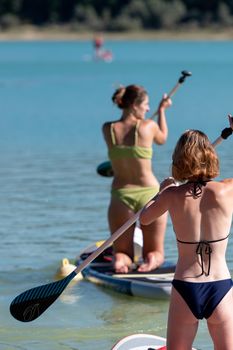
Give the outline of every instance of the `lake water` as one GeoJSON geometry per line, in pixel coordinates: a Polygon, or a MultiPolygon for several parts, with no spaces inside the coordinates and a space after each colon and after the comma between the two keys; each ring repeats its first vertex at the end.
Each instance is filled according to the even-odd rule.
{"type": "MultiPolygon", "coordinates": [[[[182,70],[190,70],[193,75],[185,81],[173,98],[173,106],[167,113],[169,136],[166,145],[154,148],[154,172],[160,180],[169,175],[171,152],[178,137],[186,128],[197,128],[206,132],[212,141],[218,137],[221,131],[227,124],[227,114],[232,112],[233,42],[147,41],[124,41],[106,42],[106,47],[114,52],[114,61],[109,63],[91,61],[92,47],[90,42],[74,42],[0,42],[0,147],[1,151],[0,164],[0,254],[1,258],[0,279],[0,350],[109,350],[116,340],[131,333],[143,332],[165,336],[168,301],[155,301],[125,296],[96,286],[84,281],[69,286],[58,300],[38,319],[31,323],[22,324],[11,317],[8,309],[13,298],[24,290],[53,281],[54,276],[62,258],[66,257],[72,259],[84,248],[97,240],[109,237],[106,217],[111,179],[96,175],[96,166],[107,158],[106,148],[102,138],[101,127],[104,121],[119,118],[119,110],[112,105],[111,98],[113,91],[118,85],[135,83],[145,86],[150,96],[151,113],[156,110],[162,94],[171,90],[176,83],[182,70]]],[[[221,177],[232,177],[232,139],[228,139],[218,147],[221,164],[221,177]]],[[[205,323],[201,322],[195,345],[198,349],[209,350],[213,348],[205,323]]],[[[169,220],[166,238],[166,255],[169,260],[176,261],[176,244],[169,220]]],[[[233,271],[232,241],[231,236],[227,257],[230,268],[233,271]]]]}

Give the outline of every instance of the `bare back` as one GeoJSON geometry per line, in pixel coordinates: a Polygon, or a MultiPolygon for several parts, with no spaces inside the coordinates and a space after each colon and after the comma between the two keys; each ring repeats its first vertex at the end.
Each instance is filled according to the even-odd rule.
{"type": "MultiPolygon", "coordinates": [[[[114,175],[112,186],[113,188],[117,188],[141,186],[159,186],[158,182],[152,171],[152,163],[151,159],[146,159],[142,157],[124,157],[126,158],[111,159],[114,175]]],[[[135,117],[128,120],[120,120],[113,123],[108,123],[104,124],[103,129],[104,136],[109,150],[114,146],[111,134],[111,126],[114,125],[114,135],[117,145],[127,147],[131,147],[135,145],[135,128],[138,121],[135,117]]],[[[152,148],[153,143],[160,143],[159,135],[160,131],[156,123],[151,120],[140,120],[139,126],[137,132],[137,142],[136,147],[142,148],[146,150],[152,148]]]]}
{"type": "MultiPolygon", "coordinates": [[[[225,260],[225,254],[228,240],[227,237],[230,231],[232,216],[233,205],[232,201],[233,189],[233,181],[226,180],[222,182],[208,182],[206,186],[202,186],[202,192],[199,197],[194,198],[191,192],[191,188],[193,184],[189,183],[174,189],[176,193],[172,200],[172,204],[169,209],[177,239],[182,242],[190,242],[184,243],[177,242],[179,255],[175,278],[182,279],[195,280],[198,275],[198,281],[204,281],[216,279],[229,278],[230,276],[225,260]],[[202,242],[213,242],[209,244],[211,251],[211,255],[210,259],[211,263],[209,275],[207,273],[207,266],[209,263],[209,256],[204,254],[203,256],[205,268],[205,273],[200,276],[200,257],[197,253],[197,248],[198,244],[188,244],[191,242],[202,242]]],[[[202,248],[206,249],[207,245],[202,248]]]]}
{"type": "Polygon", "coordinates": [[[142,213],[141,222],[147,224],[167,210],[169,211],[172,221],[177,240],[178,252],[178,259],[175,277],[177,279],[200,282],[229,278],[230,274],[226,265],[225,256],[230,228],[231,228],[233,207],[233,178],[218,182],[212,181],[206,183],[206,186],[202,186],[202,192],[198,197],[194,197],[191,191],[193,184],[189,183],[176,187],[169,187],[162,193],[157,198],[151,206],[147,208],[145,213],[142,213]],[[203,255],[204,273],[201,268],[201,261],[200,256],[197,252],[199,242],[211,242],[203,245],[203,255]],[[211,251],[210,254],[205,254],[205,248],[209,246],[211,251]],[[209,274],[207,273],[209,261],[209,257],[211,264],[209,274]]]}

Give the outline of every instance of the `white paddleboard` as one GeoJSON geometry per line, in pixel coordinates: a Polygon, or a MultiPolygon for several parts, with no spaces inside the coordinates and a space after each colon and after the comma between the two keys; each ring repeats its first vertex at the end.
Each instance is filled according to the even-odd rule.
{"type": "MultiPolygon", "coordinates": [[[[128,336],[127,336],[118,341],[112,348],[111,350],[160,350],[166,350],[166,340],[165,338],[154,335],[148,334],[133,334],[128,336]]],[[[193,350],[197,350],[195,349],[193,348],[193,350]]]]}
{"type": "Polygon", "coordinates": [[[166,339],[158,336],[147,334],[134,334],[127,336],[118,341],[112,348],[111,350],[150,350],[161,349],[165,350],[166,348],[166,339]]]}

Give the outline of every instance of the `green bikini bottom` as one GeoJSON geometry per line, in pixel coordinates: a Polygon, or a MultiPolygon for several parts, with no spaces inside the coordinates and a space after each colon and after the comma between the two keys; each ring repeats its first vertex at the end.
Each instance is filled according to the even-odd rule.
{"type": "Polygon", "coordinates": [[[156,187],[134,187],[130,188],[112,189],[111,193],[112,197],[113,198],[117,198],[135,212],[139,210],[151,200],[159,191],[159,187],[158,186],[156,187]]]}

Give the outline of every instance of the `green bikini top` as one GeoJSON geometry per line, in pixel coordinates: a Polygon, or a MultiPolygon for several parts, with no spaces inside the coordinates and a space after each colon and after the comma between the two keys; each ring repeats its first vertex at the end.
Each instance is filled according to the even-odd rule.
{"type": "Polygon", "coordinates": [[[137,146],[138,140],[138,130],[140,122],[140,120],[138,120],[138,121],[135,128],[135,137],[134,144],[133,146],[119,145],[116,144],[116,140],[114,132],[114,125],[112,122],[110,129],[111,134],[111,138],[113,146],[109,149],[108,155],[110,160],[118,159],[123,158],[135,158],[148,159],[152,159],[153,151],[152,147],[145,147],[137,146]]]}

